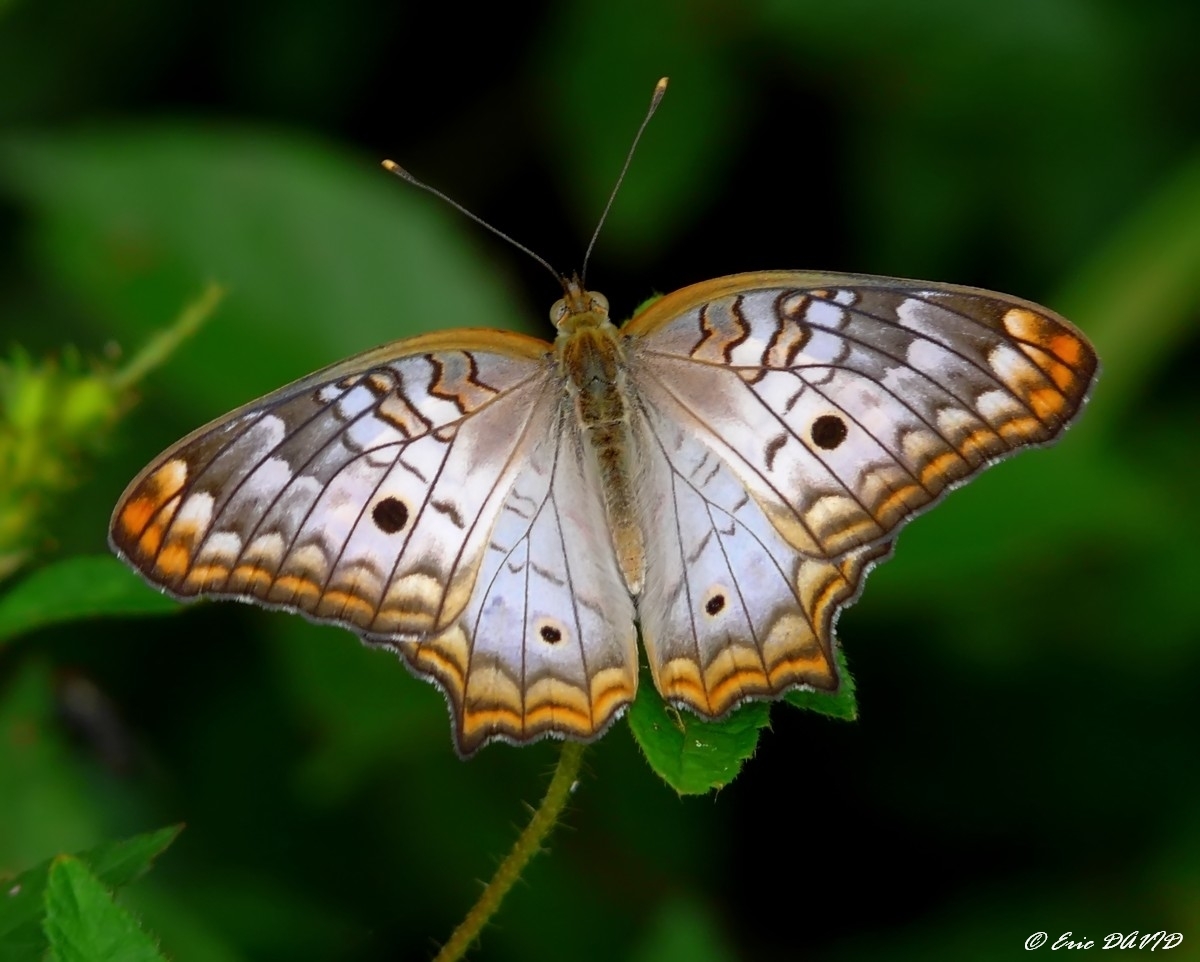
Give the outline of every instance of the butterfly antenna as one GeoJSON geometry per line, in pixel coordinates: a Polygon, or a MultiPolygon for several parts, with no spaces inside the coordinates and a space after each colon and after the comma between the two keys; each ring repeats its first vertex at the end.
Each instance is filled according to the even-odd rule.
{"type": "Polygon", "coordinates": [[[581,274],[581,285],[585,282],[588,263],[597,239],[625,177],[641,137],[665,94],[668,84],[668,78],[664,77],[656,83],[649,107],[629,149],[623,166],[594,231],[584,256],[581,274]]]}
{"type": "Polygon", "coordinates": [[[383,168],[401,179],[431,194],[448,204],[462,214],[526,254],[549,271],[559,284],[564,284],[564,278],[547,260],[489,223],[441,191],[423,182],[392,160],[386,159],[382,161],[383,168]]]}

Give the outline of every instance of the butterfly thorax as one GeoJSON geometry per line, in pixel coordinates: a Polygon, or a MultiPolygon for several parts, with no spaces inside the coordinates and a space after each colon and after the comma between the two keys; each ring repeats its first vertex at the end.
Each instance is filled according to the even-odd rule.
{"type": "Polygon", "coordinates": [[[631,412],[626,384],[626,359],[618,330],[607,318],[607,303],[601,296],[581,289],[576,281],[567,298],[555,305],[555,320],[559,330],[554,349],[562,381],[582,438],[583,456],[591,461],[601,488],[618,561],[627,587],[635,596],[642,588],[645,560],[643,536],[636,510],[631,412]]]}

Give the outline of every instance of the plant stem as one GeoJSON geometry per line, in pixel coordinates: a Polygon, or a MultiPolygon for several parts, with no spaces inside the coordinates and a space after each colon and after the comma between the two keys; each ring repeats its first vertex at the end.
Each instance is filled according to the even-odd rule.
{"type": "Polygon", "coordinates": [[[568,741],[563,743],[558,762],[544,798],[508,854],[499,866],[478,900],[452,934],[433,962],[456,962],[461,959],[489,919],[496,913],[505,897],[534,856],[538,853],[561,815],[579,773],[585,746],[580,743],[568,741]]]}
{"type": "Polygon", "coordinates": [[[163,364],[182,342],[195,333],[211,316],[225,295],[225,290],[218,284],[210,282],[200,296],[188,303],[170,326],[154,334],[151,338],[124,368],[111,374],[109,380],[114,390],[122,393],[137,383],[150,371],[163,364]]]}

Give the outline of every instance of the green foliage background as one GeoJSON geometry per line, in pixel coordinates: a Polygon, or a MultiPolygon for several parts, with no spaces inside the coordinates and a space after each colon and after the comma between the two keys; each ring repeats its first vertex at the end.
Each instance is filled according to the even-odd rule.
{"type": "MultiPolygon", "coordinates": [[[[543,271],[433,200],[378,171],[389,155],[567,270],[574,268],[657,77],[673,82],[602,235],[588,278],[624,314],[651,294],[743,269],[796,268],[873,272],[993,287],[1052,305],[1093,336],[1105,367],[1092,404],[1061,445],[997,467],[915,524],[839,627],[858,686],[860,720],[848,724],[780,705],[745,772],[719,795],[679,799],[647,768],[623,722],[593,749],[563,829],[485,934],[477,959],[982,959],[1015,957],[1032,932],[1182,931],[1177,957],[1200,957],[1200,562],[1200,390],[1200,135],[1194,55],[1200,8],[1187,1],[1014,0],[1009,3],[766,0],[745,4],[610,0],[479,7],[363,0],[185,4],[9,0],[0,4],[0,354],[56,355],[69,343],[89,358],[134,351],[214,279],[229,291],[214,319],[146,381],[101,454],[75,461],[74,488],[43,519],[37,555],[0,593],[52,560],[103,552],[107,515],[126,481],[164,445],[237,404],[349,353],[426,330],[475,324],[547,333],[546,310],[558,292],[543,271]]],[[[299,619],[231,604],[154,617],[73,621],[25,633],[0,645],[0,878],[50,858],[181,821],[188,826],[151,873],[121,897],[178,961],[427,958],[474,898],[545,784],[555,746],[492,747],[467,764],[453,756],[443,700],[387,655],[299,619]]],[[[71,598],[87,574],[61,581],[71,598]]]]}

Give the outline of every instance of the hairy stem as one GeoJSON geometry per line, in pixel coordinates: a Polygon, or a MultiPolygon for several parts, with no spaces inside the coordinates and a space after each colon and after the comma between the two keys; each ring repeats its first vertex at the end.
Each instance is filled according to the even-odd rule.
{"type": "Polygon", "coordinates": [[[509,853],[499,866],[479,898],[439,952],[433,962],[456,962],[461,959],[487,922],[498,910],[503,900],[534,856],[538,853],[561,815],[579,773],[585,746],[578,742],[564,742],[555,771],[542,801],[509,853]]]}

